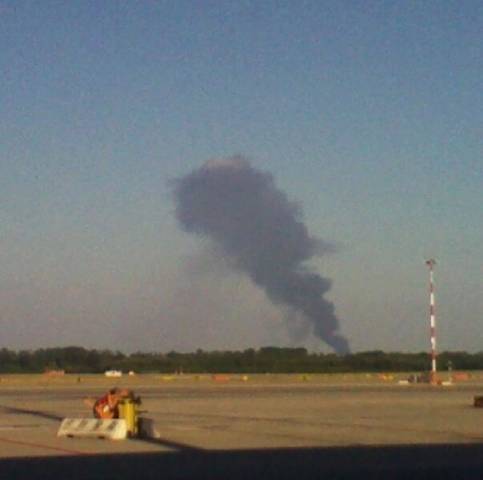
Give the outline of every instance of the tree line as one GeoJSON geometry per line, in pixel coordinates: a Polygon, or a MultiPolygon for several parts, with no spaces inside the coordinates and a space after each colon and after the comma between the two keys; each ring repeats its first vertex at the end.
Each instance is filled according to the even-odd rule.
{"type": "MultiPolygon", "coordinates": [[[[67,373],[100,373],[112,369],[142,373],[152,372],[167,373],[331,373],[356,372],[423,372],[429,370],[430,360],[427,352],[413,353],[373,351],[360,352],[341,356],[331,353],[310,353],[304,348],[263,347],[259,349],[248,349],[241,351],[204,351],[200,349],[191,353],[181,353],[173,351],[168,353],[148,353],[138,352],[127,354],[118,351],[86,349],[78,346],[15,351],[4,348],[0,350],[0,373],[38,373],[55,370],[63,370],[67,373]]],[[[483,352],[470,353],[464,352],[442,352],[438,357],[439,369],[472,370],[483,370],[483,352]]]]}

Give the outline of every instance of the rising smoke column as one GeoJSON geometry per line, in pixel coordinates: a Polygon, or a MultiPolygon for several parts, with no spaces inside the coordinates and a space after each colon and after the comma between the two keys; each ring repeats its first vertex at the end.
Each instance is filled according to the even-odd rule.
{"type": "Polygon", "coordinates": [[[301,218],[301,211],[297,204],[288,200],[284,192],[277,188],[271,174],[255,169],[243,157],[232,157],[225,159],[208,161],[199,168],[174,182],[175,214],[183,229],[188,232],[208,237],[218,245],[231,260],[235,268],[248,274],[254,283],[263,289],[273,303],[287,306],[304,316],[312,325],[313,333],[341,354],[347,353],[349,348],[347,340],[337,333],[339,325],[332,303],[322,297],[330,289],[331,281],[309,270],[304,263],[313,256],[322,254],[327,247],[319,240],[310,236],[301,218]]]}

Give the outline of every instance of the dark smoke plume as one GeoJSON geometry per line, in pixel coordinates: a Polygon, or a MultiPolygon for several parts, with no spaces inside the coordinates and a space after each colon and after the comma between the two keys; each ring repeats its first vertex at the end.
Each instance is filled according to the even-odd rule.
{"type": "Polygon", "coordinates": [[[231,260],[235,268],[248,274],[254,283],[263,289],[273,303],[287,306],[299,313],[311,323],[314,334],[322,339],[337,352],[343,354],[349,351],[348,341],[338,333],[339,323],[332,304],[322,296],[330,289],[331,281],[309,270],[304,263],[315,255],[321,255],[328,247],[324,243],[310,236],[301,218],[301,209],[294,203],[289,201],[285,193],[277,188],[271,175],[253,168],[248,161],[239,156],[225,159],[209,161],[189,174],[175,181],[174,190],[176,217],[185,231],[205,236],[214,241],[231,260]]]}

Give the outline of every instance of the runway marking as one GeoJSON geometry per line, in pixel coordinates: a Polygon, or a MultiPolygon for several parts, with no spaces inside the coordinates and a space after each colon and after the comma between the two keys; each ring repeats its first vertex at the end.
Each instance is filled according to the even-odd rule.
{"type": "Polygon", "coordinates": [[[39,444],[28,442],[13,440],[0,437],[0,442],[10,443],[11,444],[24,446],[44,449],[62,452],[65,453],[77,455],[91,455],[88,453],[62,448],[39,444]]]}

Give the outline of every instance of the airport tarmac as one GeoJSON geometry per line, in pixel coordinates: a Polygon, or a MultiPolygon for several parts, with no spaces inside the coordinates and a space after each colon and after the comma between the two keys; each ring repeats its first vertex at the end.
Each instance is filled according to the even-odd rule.
{"type": "Polygon", "coordinates": [[[189,376],[140,375],[111,380],[100,376],[82,376],[68,375],[58,378],[19,376],[3,376],[0,380],[0,457],[77,456],[124,453],[223,451],[227,450],[412,445],[474,444],[483,442],[483,409],[473,408],[473,396],[483,394],[483,378],[476,376],[472,380],[448,386],[412,385],[398,385],[396,376],[382,377],[377,375],[331,376],[325,375],[189,376]],[[102,394],[113,385],[131,388],[142,398],[144,415],[154,420],[159,439],[112,441],[98,439],[58,438],[56,434],[63,417],[91,417],[91,412],[83,403],[83,398],[102,394]]]}

